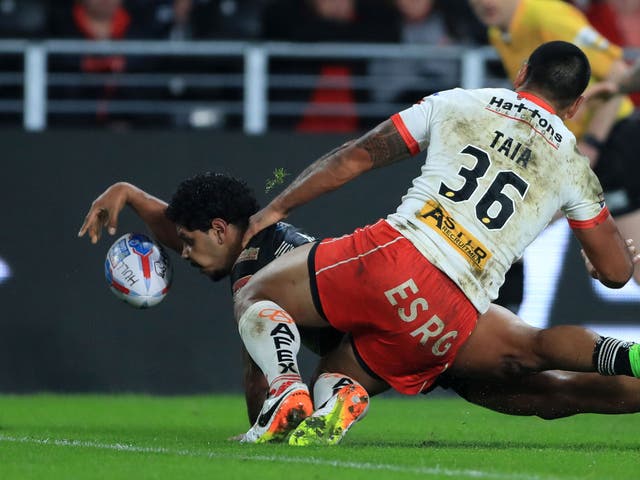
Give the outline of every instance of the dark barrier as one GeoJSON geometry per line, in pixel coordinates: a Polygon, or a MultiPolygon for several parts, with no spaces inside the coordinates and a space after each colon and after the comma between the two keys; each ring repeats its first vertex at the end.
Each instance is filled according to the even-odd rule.
{"type": "MultiPolygon", "coordinates": [[[[296,175],[313,159],[344,141],[343,137],[280,135],[260,137],[213,133],[143,132],[122,134],[85,132],[52,132],[33,134],[2,132],[0,136],[3,155],[0,179],[0,260],[0,277],[12,275],[0,284],[0,392],[57,391],[129,391],[172,394],[179,393],[240,390],[241,365],[240,342],[232,316],[230,286],[226,280],[215,285],[195,272],[176,255],[172,255],[175,271],[173,290],[161,304],[149,310],[136,310],[118,301],[108,290],[103,274],[104,256],[113,239],[108,236],[96,246],[75,237],[91,201],[111,183],[125,179],[162,198],[168,198],[178,181],[203,170],[217,170],[247,179],[263,204],[271,195],[265,194],[265,182],[279,166],[296,175]]],[[[419,172],[420,157],[370,174],[292,214],[290,221],[319,236],[339,235],[385,215],[396,207],[411,178],[419,172]]],[[[551,323],[576,311],[570,323],[596,323],[606,311],[599,300],[583,293],[589,289],[575,246],[570,246],[562,261],[568,263],[559,286],[563,298],[552,311],[551,323]]],[[[616,306],[616,320],[637,321],[640,303],[626,303],[616,306]]],[[[118,233],[145,230],[133,213],[127,210],[122,216],[118,233]]],[[[303,368],[309,373],[314,359],[308,355],[303,358],[303,368]]]]}
{"type": "MultiPolygon", "coordinates": [[[[204,170],[217,170],[246,179],[263,203],[274,194],[265,195],[265,182],[279,166],[296,175],[311,160],[344,141],[343,137],[278,135],[261,137],[208,133],[146,133],[124,134],[81,132],[50,132],[42,134],[6,133],[0,134],[3,154],[0,193],[2,226],[0,230],[0,257],[8,264],[13,276],[0,285],[0,391],[138,391],[168,393],[239,390],[241,383],[241,345],[232,315],[229,281],[214,284],[194,271],[176,255],[171,255],[176,270],[172,290],[161,304],[149,310],[136,310],[117,300],[109,291],[103,275],[104,254],[114,239],[107,236],[96,246],[75,237],[91,201],[112,182],[125,179],[166,200],[180,180],[204,170]]],[[[409,180],[419,169],[417,159],[383,172],[376,172],[294,214],[290,220],[315,234],[332,235],[344,233],[358,225],[376,219],[395,207],[409,180]]],[[[118,233],[145,230],[132,212],[127,210],[121,219],[118,233]]],[[[307,360],[303,366],[307,371],[312,367],[307,360]]]]}

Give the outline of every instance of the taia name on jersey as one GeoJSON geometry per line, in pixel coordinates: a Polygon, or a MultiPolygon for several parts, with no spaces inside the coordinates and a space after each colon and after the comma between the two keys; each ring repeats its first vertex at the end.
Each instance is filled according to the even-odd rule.
{"type": "Polygon", "coordinates": [[[549,119],[541,115],[539,110],[535,108],[530,108],[523,102],[514,103],[498,97],[494,96],[489,102],[485,109],[496,113],[528,124],[539,134],[544,137],[550,145],[557,149],[563,138],[561,133],[555,131],[549,119]]]}
{"type": "Polygon", "coordinates": [[[531,158],[532,153],[530,149],[511,137],[507,136],[502,131],[497,130],[493,132],[495,135],[490,146],[492,148],[506,157],[511,160],[515,160],[515,162],[525,168],[527,168],[528,163],[531,158]]]}

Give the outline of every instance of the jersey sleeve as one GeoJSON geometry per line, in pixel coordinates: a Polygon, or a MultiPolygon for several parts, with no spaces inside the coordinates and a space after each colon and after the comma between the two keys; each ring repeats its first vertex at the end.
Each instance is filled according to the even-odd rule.
{"type": "Polygon", "coordinates": [[[603,222],[610,215],[605,203],[602,188],[595,174],[590,169],[586,169],[586,181],[567,182],[570,188],[568,202],[564,205],[562,209],[567,218],[569,225],[572,229],[585,229],[592,228],[603,222]]]}
{"type": "Polygon", "coordinates": [[[435,106],[435,97],[439,94],[435,94],[425,98],[420,102],[400,112],[393,115],[391,119],[404,141],[412,155],[414,155],[424,150],[428,147],[430,139],[430,130],[429,126],[435,106]]]}

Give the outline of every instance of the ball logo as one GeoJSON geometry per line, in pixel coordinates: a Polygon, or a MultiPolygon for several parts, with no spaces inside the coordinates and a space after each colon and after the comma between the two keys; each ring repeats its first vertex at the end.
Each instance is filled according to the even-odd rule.
{"type": "Polygon", "coordinates": [[[167,265],[165,260],[163,258],[163,261],[159,262],[154,262],[154,269],[157,275],[161,277],[161,278],[165,278],[167,270],[167,265]]]}

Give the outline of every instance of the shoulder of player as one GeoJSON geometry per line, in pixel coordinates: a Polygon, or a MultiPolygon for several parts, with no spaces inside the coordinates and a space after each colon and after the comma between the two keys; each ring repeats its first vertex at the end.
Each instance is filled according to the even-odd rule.
{"type": "Polygon", "coordinates": [[[268,227],[259,233],[249,242],[248,247],[258,248],[262,255],[277,255],[278,250],[281,249],[283,244],[288,244],[296,246],[316,240],[313,236],[307,234],[300,229],[286,222],[279,222],[268,227]]]}
{"type": "Polygon", "coordinates": [[[440,91],[424,98],[420,103],[427,103],[437,107],[441,105],[446,106],[447,109],[456,108],[463,109],[476,99],[481,99],[486,96],[485,91],[498,90],[500,89],[471,89],[456,88],[452,89],[440,91]]]}
{"type": "Polygon", "coordinates": [[[298,246],[302,244],[315,241],[315,237],[306,233],[305,231],[286,222],[278,222],[275,226],[275,241],[286,241],[298,246]]]}

